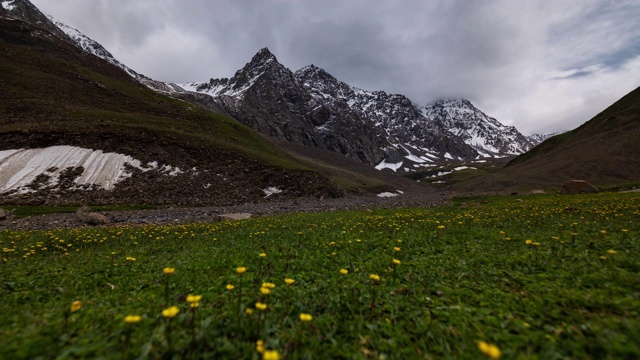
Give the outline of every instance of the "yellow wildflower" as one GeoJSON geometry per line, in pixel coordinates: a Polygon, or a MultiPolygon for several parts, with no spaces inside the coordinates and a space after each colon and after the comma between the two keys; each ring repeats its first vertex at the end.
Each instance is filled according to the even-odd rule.
{"type": "Polygon", "coordinates": [[[393,250],[397,252],[401,251],[401,248],[399,247],[394,247],[393,250]]]}
{"type": "Polygon", "coordinates": [[[380,281],[380,279],[379,275],[375,274],[370,274],[370,279],[374,281],[380,281]]]}
{"type": "Polygon", "coordinates": [[[163,274],[166,275],[171,275],[175,273],[175,268],[165,267],[163,270],[163,274]]]}
{"type": "Polygon", "coordinates": [[[606,252],[609,254],[613,255],[617,254],[617,251],[612,249],[610,249],[606,252]]]}
{"type": "Polygon", "coordinates": [[[199,306],[199,302],[193,302],[189,304],[190,308],[198,308],[199,306]]]}
{"type": "Polygon", "coordinates": [[[139,322],[140,320],[141,322],[141,316],[137,315],[129,315],[125,317],[124,320],[125,323],[130,323],[130,324],[139,322]]]}
{"type": "Polygon", "coordinates": [[[188,295],[186,299],[187,302],[191,304],[200,302],[202,295],[188,295]]]}
{"type": "Polygon", "coordinates": [[[263,258],[267,256],[266,253],[260,253],[259,256],[263,258]]]}
{"type": "Polygon", "coordinates": [[[234,289],[234,285],[230,284],[227,284],[226,287],[226,289],[230,291],[234,289]]]}
{"type": "Polygon", "coordinates": [[[263,354],[263,360],[280,360],[281,358],[279,352],[275,350],[265,350],[263,354]]]}
{"type": "Polygon", "coordinates": [[[266,310],[267,308],[267,304],[259,302],[257,302],[255,306],[258,310],[266,310]]]}
{"type": "Polygon", "coordinates": [[[237,273],[240,274],[244,274],[247,270],[247,268],[245,267],[238,267],[236,270],[237,273]]]}
{"type": "Polygon", "coordinates": [[[492,344],[490,344],[484,341],[479,341],[478,343],[478,347],[481,352],[485,355],[493,359],[499,359],[501,356],[501,350],[496,346],[492,344]]]}
{"type": "Polygon", "coordinates": [[[599,256],[599,259],[604,260],[606,260],[606,256],[599,256]]]}
{"type": "Polygon", "coordinates": [[[172,318],[176,316],[179,312],[180,311],[178,307],[176,306],[172,306],[162,311],[162,315],[167,318],[172,318]]]}
{"type": "Polygon", "coordinates": [[[439,229],[441,230],[445,228],[445,226],[443,225],[439,225],[438,228],[439,229]]]}
{"type": "Polygon", "coordinates": [[[73,301],[70,307],[70,311],[73,312],[75,312],[81,309],[82,305],[82,302],[77,300],[75,301],[73,301]]]}
{"type": "Polygon", "coordinates": [[[348,274],[348,270],[347,270],[343,268],[344,269],[340,269],[340,273],[343,275],[344,275],[348,274]]]}
{"type": "Polygon", "coordinates": [[[130,257],[126,257],[126,260],[129,261],[136,261],[136,258],[130,257]]]}
{"type": "Polygon", "coordinates": [[[303,313],[301,313],[300,316],[300,320],[305,322],[313,320],[312,319],[312,315],[303,313]]]}
{"type": "Polygon", "coordinates": [[[257,340],[256,343],[256,351],[260,353],[263,353],[265,349],[264,348],[264,344],[263,340],[257,340]]]}
{"type": "Polygon", "coordinates": [[[607,231],[606,233],[606,230],[602,230],[599,232],[603,235],[606,235],[607,231]]]}
{"type": "Polygon", "coordinates": [[[252,315],[253,313],[253,309],[249,308],[248,307],[245,311],[246,314],[248,315],[252,315]]]}
{"type": "Polygon", "coordinates": [[[272,289],[276,287],[277,286],[273,283],[265,282],[263,282],[262,287],[269,288],[267,289],[272,289]]]}
{"type": "Polygon", "coordinates": [[[285,278],[285,280],[284,280],[287,285],[292,285],[294,282],[295,284],[295,280],[290,278],[285,278]]]}
{"type": "Polygon", "coordinates": [[[396,265],[398,265],[402,262],[401,261],[397,259],[393,259],[393,263],[396,265]]]}
{"type": "Polygon", "coordinates": [[[529,239],[528,239],[525,241],[526,245],[530,245],[533,244],[533,241],[529,239]]]}
{"type": "Polygon", "coordinates": [[[266,295],[270,294],[270,289],[265,287],[261,287],[260,290],[260,292],[262,295],[266,295]]]}

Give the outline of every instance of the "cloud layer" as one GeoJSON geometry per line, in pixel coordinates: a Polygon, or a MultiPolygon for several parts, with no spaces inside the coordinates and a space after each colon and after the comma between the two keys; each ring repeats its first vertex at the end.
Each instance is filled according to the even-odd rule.
{"type": "Polygon", "coordinates": [[[319,1],[275,0],[268,1],[152,0],[56,0],[32,0],[43,12],[71,25],[102,44],[118,59],[137,71],[159,80],[177,82],[204,81],[210,78],[229,77],[263,47],[269,47],[283,64],[293,70],[313,63],[349,84],[368,90],[382,90],[406,95],[418,104],[425,105],[440,98],[465,97],[489,115],[526,133],[559,131],[575,128],[627,93],[640,85],[640,1],[563,0],[411,1],[324,0],[319,1]]]}

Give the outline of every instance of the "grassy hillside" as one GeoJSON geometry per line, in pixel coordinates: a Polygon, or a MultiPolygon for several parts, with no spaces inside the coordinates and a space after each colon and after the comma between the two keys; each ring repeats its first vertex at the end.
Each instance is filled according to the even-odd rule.
{"type": "Polygon", "coordinates": [[[484,177],[463,183],[455,187],[459,190],[501,190],[514,191],[542,187],[557,188],[567,180],[576,179],[586,180],[600,187],[607,187],[640,182],[640,108],[640,88],[637,88],[581,126],[571,131],[550,138],[528,152],[514,159],[502,170],[484,177]]]}
{"type": "Polygon", "coordinates": [[[482,359],[482,349],[497,359],[498,350],[504,359],[632,359],[640,357],[640,286],[639,237],[640,193],[577,196],[536,196],[459,199],[451,207],[285,215],[240,221],[193,225],[129,227],[0,233],[1,260],[0,283],[0,358],[5,359],[31,359],[40,357],[81,358],[113,358],[260,359],[258,340],[266,350],[277,351],[283,359],[331,358],[446,359],[482,359]],[[167,318],[162,311],[176,305],[177,316],[167,318]],[[201,295],[196,308],[189,305],[190,295],[201,295]]]}
{"type": "MultiPolygon", "coordinates": [[[[232,119],[212,113],[192,104],[159,94],[137,83],[121,70],[94,56],[84,53],[48,33],[19,21],[0,19],[0,71],[2,78],[0,85],[0,150],[58,145],[71,145],[126,154],[145,162],[156,161],[185,169],[198,168],[204,170],[187,184],[187,179],[144,179],[123,184],[121,189],[130,189],[129,193],[98,194],[82,201],[122,201],[133,196],[132,202],[152,202],[171,203],[171,197],[192,203],[225,203],[260,199],[263,195],[259,189],[266,186],[287,186],[292,194],[337,194],[341,191],[329,181],[283,152],[250,129],[232,119]],[[213,172],[225,178],[228,185],[213,177],[213,172]],[[215,188],[205,192],[203,188],[211,185],[215,188]],[[201,194],[189,194],[190,190],[201,194]]],[[[65,193],[66,198],[76,196],[65,193]]]]}

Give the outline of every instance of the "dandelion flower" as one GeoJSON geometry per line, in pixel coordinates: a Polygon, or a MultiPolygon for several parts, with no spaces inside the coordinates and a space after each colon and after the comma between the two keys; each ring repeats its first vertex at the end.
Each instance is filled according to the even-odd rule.
{"type": "Polygon", "coordinates": [[[202,295],[191,295],[191,294],[187,296],[186,301],[191,304],[200,302],[202,295]]]}
{"type": "Polygon", "coordinates": [[[606,235],[607,231],[606,233],[606,230],[602,230],[601,229],[600,234],[605,235],[606,235]]]}
{"type": "Polygon", "coordinates": [[[237,273],[240,274],[244,274],[247,270],[247,268],[245,267],[238,267],[236,270],[237,273]]]}
{"type": "Polygon", "coordinates": [[[398,265],[402,262],[401,261],[397,259],[393,259],[393,263],[396,265],[398,265]]]}
{"type": "Polygon", "coordinates": [[[526,245],[530,245],[533,244],[533,241],[529,239],[528,238],[525,242],[526,245]]]}
{"type": "Polygon", "coordinates": [[[310,314],[301,313],[300,316],[300,320],[306,322],[307,322],[312,320],[312,315],[310,314]]]}
{"type": "Polygon", "coordinates": [[[129,261],[136,261],[136,258],[132,257],[126,257],[126,260],[129,261]]]}
{"type": "Polygon", "coordinates": [[[599,256],[599,259],[604,260],[606,260],[606,256],[599,256]]]}
{"type": "Polygon", "coordinates": [[[340,269],[340,273],[343,275],[344,275],[348,274],[348,270],[347,270],[343,268],[344,269],[340,269]]]}
{"type": "Polygon", "coordinates": [[[263,360],[280,360],[281,358],[279,352],[276,350],[265,350],[263,354],[263,360]]]}
{"type": "Polygon", "coordinates": [[[610,249],[606,252],[609,254],[613,255],[617,254],[617,251],[612,249],[610,249]]]}
{"type": "Polygon", "coordinates": [[[276,287],[277,286],[273,283],[265,282],[263,282],[262,287],[269,288],[267,289],[272,289],[276,287]]]}
{"type": "Polygon", "coordinates": [[[263,258],[267,256],[266,253],[260,253],[259,256],[263,258]]]}
{"type": "Polygon", "coordinates": [[[128,315],[124,318],[124,322],[129,324],[138,323],[140,320],[141,322],[142,317],[138,315],[128,315]]]}
{"type": "Polygon", "coordinates": [[[249,308],[247,308],[246,310],[245,308],[245,313],[248,315],[252,315],[253,313],[253,309],[249,308]]]}
{"type": "Polygon", "coordinates": [[[496,346],[492,344],[490,344],[484,341],[479,341],[478,343],[478,347],[481,352],[485,355],[493,359],[499,359],[501,356],[501,350],[496,346]]]}
{"type": "Polygon", "coordinates": [[[172,306],[162,311],[162,315],[167,318],[172,318],[176,316],[179,312],[180,311],[178,307],[176,306],[172,306]]]}
{"type": "Polygon", "coordinates": [[[235,286],[231,284],[227,284],[226,287],[226,289],[230,291],[233,290],[235,286]]]}
{"type": "Polygon", "coordinates": [[[267,304],[259,302],[258,303],[257,301],[255,306],[257,309],[262,311],[267,309],[267,304]]]}
{"type": "Polygon", "coordinates": [[[70,311],[73,312],[75,312],[81,309],[82,305],[82,302],[77,300],[75,301],[73,301],[70,307],[70,311]]]}
{"type": "Polygon", "coordinates": [[[194,308],[194,309],[199,307],[199,302],[193,302],[189,304],[190,308],[194,308]]]}
{"type": "Polygon", "coordinates": [[[438,228],[439,229],[441,230],[445,228],[445,226],[443,225],[439,225],[438,228]]]}
{"type": "Polygon", "coordinates": [[[401,251],[401,248],[399,247],[394,247],[393,250],[397,252],[401,251]]]}
{"type": "Polygon", "coordinates": [[[264,341],[262,340],[257,340],[256,343],[256,351],[260,353],[263,353],[265,349],[264,348],[264,341]]]}
{"type": "Polygon", "coordinates": [[[261,287],[260,289],[260,293],[263,295],[269,295],[271,291],[270,290],[270,289],[265,287],[261,287]]]}
{"type": "Polygon", "coordinates": [[[285,280],[284,280],[287,285],[291,285],[296,282],[295,281],[295,280],[291,278],[285,278],[285,280]]]}
{"type": "Polygon", "coordinates": [[[175,273],[175,268],[165,267],[163,270],[163,274],[166,275],[171,275],[175,273]]]}
{"type": "Polygon", "coordinates": [[[379,275],[375,274],[370,274],[370,279],[374,281],[380,281],[380,279],[379,275]]]}

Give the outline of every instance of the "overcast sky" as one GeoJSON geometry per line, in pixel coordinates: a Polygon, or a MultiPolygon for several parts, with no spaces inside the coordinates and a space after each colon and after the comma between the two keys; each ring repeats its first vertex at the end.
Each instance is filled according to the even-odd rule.
{"type": "Polygon", "coordinates": [[[481,110],[505,124],[515,126],[524,134],[552,132],[573,129],[589,119],[640,84],[640,1],[566,0],[386,0],[227,0],[30,0],[43,12],[74,27],[100,43],[119,60],[139,72],[158,80],[176,82],[206,81],[211,78],[230,77],[263,47],[268,47],[283,65],[294,71],[306,65],[315,64],[346,83],[363,89],[405,94],[417,105],[425,105],[441,98],[468,98],[481,110]]]}

